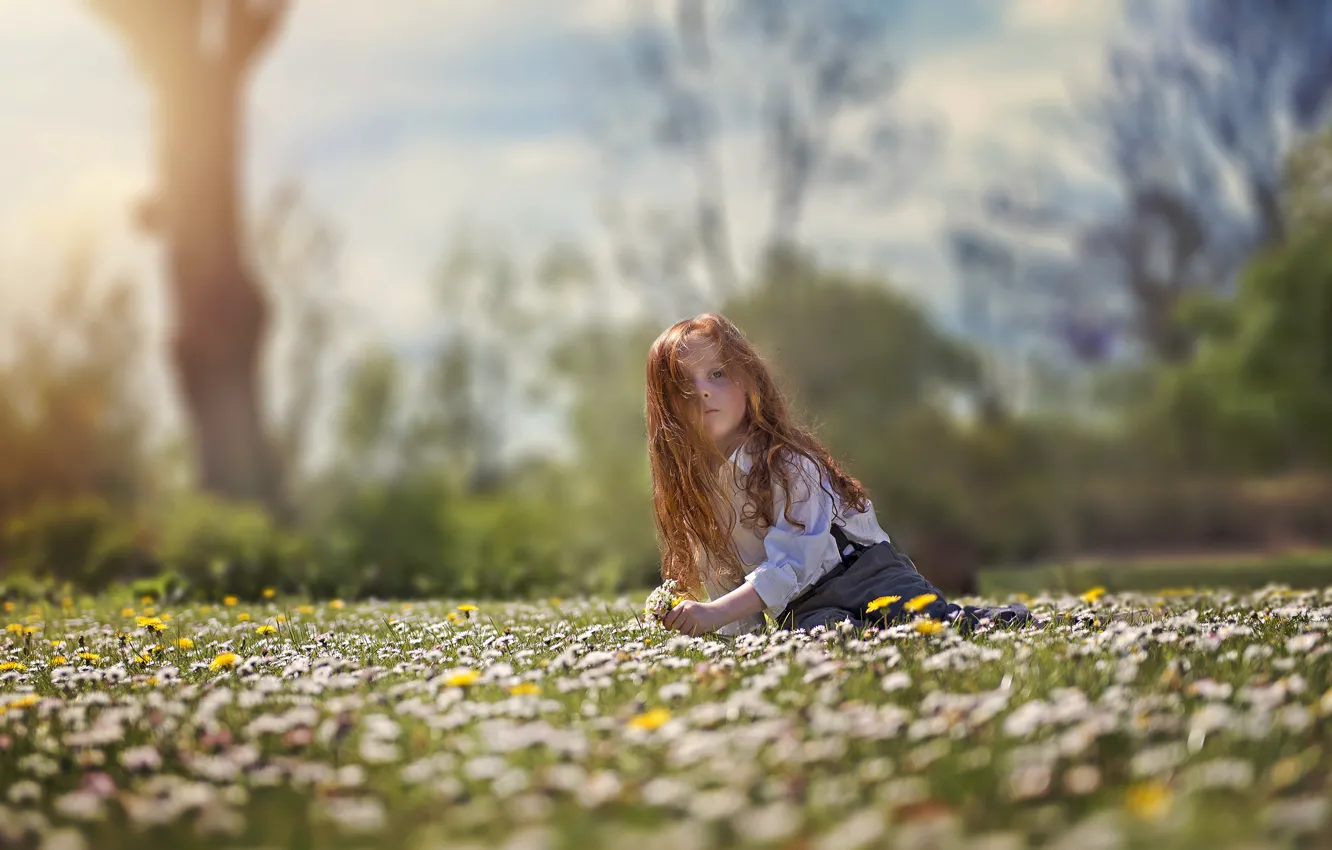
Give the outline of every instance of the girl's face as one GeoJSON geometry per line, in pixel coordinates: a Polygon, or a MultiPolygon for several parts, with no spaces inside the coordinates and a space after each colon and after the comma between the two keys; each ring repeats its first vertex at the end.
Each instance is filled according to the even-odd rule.
{"type": "Polygon", "coordinates": [[[730,375],[715,344],[710,341],[700,340],[689,345],[683,351],[682,363],[696,391],[695,402],[706,433],[724,456],[728,456],[739,444],[743,436],[743,426],[746,410],[746,394],[738,374],[730,375]]]}

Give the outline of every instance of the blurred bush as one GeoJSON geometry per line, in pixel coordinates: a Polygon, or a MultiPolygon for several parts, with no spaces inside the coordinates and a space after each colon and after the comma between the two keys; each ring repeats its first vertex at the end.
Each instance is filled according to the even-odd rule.
{"type": "MultiPolygon", "coordinates": [[[[58,593],[155,578],[167,593],[256,597],[266,588],[320,596],[523,596],[637,589],[656,582],[658,569],[645,442],[643,362],[662,322],[574,321],[540,358],[523,346],[510,351],[493,339],[479,343],[457,334],[435,355],[422,386],[413,388],[397,355],[372,349],[346,375],[336,416],[334,462],[290,483],[299,517],[284,527],[253,506],[228,504],[188,491],[170,454],[148,450],[136,384],[135,313],[122,289],[98,301],[77,284],[83,269],[60,293],[66,307],[59,332],[27,327],[0,376],[0,583],[58,593]],[[560,457],[505,459],[497,435],[503,398],[522,396],[519,372],[545,394],[568,401],[569,453],[560,457]]],[[[879,278],[830,271],[796,255],[777,256],[746,291],[721,305],[771,360],[801,419],[814,427],[869,491],[883,525],[947,592],[974,591],[980,569],[1122,557],[1245,551],[1253,556],[1332,543],[1332,217],[1318,211],[1312,192],[1289,238],[1252,259],[1233,299],[1184,302],[1180,312],[1199,340],[1192,358],[1177,364],[1135,363],[1100,376],[1116,393],[1096,420],[1066,412],[1015,415],[987,383],[980,355],[879,278]]]]}

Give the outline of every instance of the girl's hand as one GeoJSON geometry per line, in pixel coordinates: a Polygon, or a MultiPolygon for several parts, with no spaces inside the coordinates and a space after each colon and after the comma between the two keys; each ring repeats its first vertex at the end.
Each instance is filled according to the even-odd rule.
{"type": "Polygon", "coordinates": [[[703,603],[690,600],[684,600],[674,607],[663,620],[664,627],[689,636],[697,636],[714,631],[726,623],[720,620],[717,607],[712,603],[703,603]]]}

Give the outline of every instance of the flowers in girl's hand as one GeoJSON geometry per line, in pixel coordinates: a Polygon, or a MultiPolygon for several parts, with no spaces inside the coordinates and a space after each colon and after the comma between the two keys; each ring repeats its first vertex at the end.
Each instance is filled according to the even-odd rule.
{"type": "Polygon", "coordinates": [[[667,579],[664,583],[652,591],[647,598],[644,609],[644,616],[651,624],[662,625],[663,618],[684,599],[680,594],[677,581],[673,579],[667,579]]]}

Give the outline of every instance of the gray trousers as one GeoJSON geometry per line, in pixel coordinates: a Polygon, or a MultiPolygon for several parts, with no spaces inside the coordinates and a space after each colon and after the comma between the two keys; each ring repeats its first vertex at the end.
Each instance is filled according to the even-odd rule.
{"type": "Polygon", "coordinates": [[[1031,614],[1022,604],[991,608],[965,607],[947,601],[943,593],[923,576],[909,559],[888,542],[881,542],[850,556],[789,604],[777,619],[778,628],[810,630],[819,624],[829,628],[848,619],[856,629],[871,625],[885,625],[922,615],[968,628],[987,618],[1003,624],[1024,624],[1031,621],[1031,614]],[[904,611],[903,607],[908,601],[926,594],[934,594],[937,598],[915,612],[904,611]],[[867,610],[870,603],[879,598],[894,596],[899,599],[872,612],[867,610]]]}

